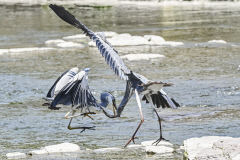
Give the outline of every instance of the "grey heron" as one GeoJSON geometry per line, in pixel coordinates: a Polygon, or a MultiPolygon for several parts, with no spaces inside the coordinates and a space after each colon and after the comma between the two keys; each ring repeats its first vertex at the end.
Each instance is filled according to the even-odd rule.
{"type": "Polygon", "coordinates": [[[142,112],[142,108],[139,95],[143,95],[142,100],[148,102],[146,103],[151,103],[152,107],[158,118],[160,133],[160,137],[153,144],[157,145],[160,141],[164,139],[162,135],[161,119],[156,110],[155,107],[160,108],[160,107],[165,108],[173,108],[175,109],[181,106],[173,99],[169,97],[162,89],[163,87],[173,85],[170,83],[166,83],[159,81],[153,81],[149,80],[145,77],[128,69],[120,57],[118,53],[110,44],[103,35],[100,35],[95,33],[89,29],[82,23],[78,20],[70,13],[61,6],[50,4],[49,6],[61,19],[77,28],[82,30],[89,38],[95,42],[98,49],[104,58],[106,62],[114,72],[117,75],[122,79],[126,81],[126,87],[125,94],[121,102],[116,111],[116,115],[112,115],[105,111],[103,107],[103,111],[107,117],[113,118],[120,117],[121,114],[129,100],[135,92],[137,102],[139,109],[141,120],[136,129],[134,133],[126,144],[125,147],[132,141],[134,143],[134,139],[137,132],[140,127],[144,121],[144,118],[142,112]]]}
{"type": "Polygon", "coordinates": [[[65,116],[66,119],[70,119],[70,121],[68,125],[68,129],[72,130],[73,129],[83,129],[82,132],[86,129],[93,129],[93,127],[71,127],[71,123],[73,118],[79,116],[87,116],[92,119],[92,117],[88,115],[92,114],[96,114],[90,110],[90,107],[94,107],[95,112],[96,111],[100,111],[108,106],[110,99],[112,102],[114,112],[116,108],[115,103],[115,97],[111,94],[107,92],[105,92],[101,93],[100,97],[101,103],[98,103],[96,99],[91,92],[91,91],[88,84],[88,73],[90,69],[86,68],[78,73],[78,68],[75,67],[65,72],[56,80],[54,84],[49,91],[47,95],[53,97],[53,98],[49,107],[48,108],[52,110],[57,110],[61,108],[56,106],[60,104],[65,105],[72,105],[71,109],[65,116]],[[81,113],[77,114],[76,113],[79,109],[81,113]]]}

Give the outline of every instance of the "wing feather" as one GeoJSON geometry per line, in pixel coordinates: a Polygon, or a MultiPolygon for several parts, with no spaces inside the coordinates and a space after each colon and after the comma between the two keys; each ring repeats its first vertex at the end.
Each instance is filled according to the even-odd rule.
{"type": "Polygon", "coordinates": [[[122,79],[127,80],[128,78],[129,77],[125,75],[130,73],[130,70],[126,67],[124,63],[118,54],[118,52],[106,41],[89,29],[83,24],[78,20],[70,13],[62,7],[56,5],[50,4],[49,6],[61,19],[77,28],[81,29],[87,36],[95,42],[98,49],[102,55],[103,56],[105,57],[105,60],[112,70],[118,70],[118,72],[114,72],[122,79]],[[110,58],[106,58],[106,56],[112,57],[112,59],[115,63],[115,66],[112,65],[112,63],[109,63],[110,58]]]}
{"type": "Polygon", "coordinates": [[[87,75],[86,74],[80,79],[76,79],[69,83],[65,86],[63,88],[57,95],[52,102],[50,107],[48,108],[52,109],[56,109],[58,104],[68,105],[72,105],[76,109],[90,106],[99,107],[99,106],[96,99],[95,98],[92,94],[89,88],[87,79],[87,75]]]}
{"type": "MultiPolygon", "coordinates": [[[[151,93],[151,98],[154,106],[156,106],[158,108],[162,107],[163,108],[171,108],[175,109],[181,106],[172,98],[170,98],[162,89],[156,93],[152,94],[151,93]]],[[[149,102],[146,97],[145,94],[142,99],[144,101],[147,103],[149,103],[149,102]]]]}
{"type": "Polygon", "coordinates": [[[66,71],[60,76],[58,78],[54,83],[53,85],[48,92],[46,97],[48,98],[52,98],[54,96],[54,92],[56,85],[59,81],[69,70],[66,71]]]}

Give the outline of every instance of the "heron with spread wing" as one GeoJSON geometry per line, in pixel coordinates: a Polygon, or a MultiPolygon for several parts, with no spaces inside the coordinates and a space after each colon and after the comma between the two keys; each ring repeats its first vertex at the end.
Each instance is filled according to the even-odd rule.
{"type": "Polygon", "coordinates": [[[159,139],[154,142],[157,145],[160,141],[164,139],[162,135],[161,120],[155,108],[155,107],[160,108],[160,107],[165,108],[172,108],[176,109],[180,106],[174,99],[169,97],[162,89],[164,87],[173,85],[170,83],[166,83],[159,81],[153,81],[149,80],[145,77],[128,69],[120,57],[118,53],[110,44],[103,35],[100,35],[95,33],[89,29],[83,24],[78,20],[70,13],[60,6],[50,4],[49,8],[50,7],[61,19],[77,28],[82,30],[89,38],[95,42],[98,49],[101,54],[105,59],[106,63],[109,65],[116,75],[117,75],[122,79],[126,81],[126,87],[125,94],[121,102],[116,111],[116,115],[112,115],[107,112],[103,107],[102,109],[106,116],[113,118],[120,117],[121,114],[129,100],[135,92],[138,107],[140,112],[141,120],[137,128],[134,133],[126,144],[125,147],[132,141],[134,144],[134,139],[137,132],[144,120],[140,98],[140,93],[142,96],[142,100],[145,101],[153,106],[153,109],[156,114],[158,118],[160,133],[159,139]]]}
{"type": "Polygon", "coordinates": [[[79,116],[87,116],[92,119],[91,114],[95,114],[96,113],[91,111],[90,107],[94,107],[95,112],[96,111],[100,111],[103,109],[101,108],[106,108],[110,102],[111,101],[113,106],[114,114],[116,109],[115,98],[111,93],[105,92],[101,93],[100,97],[101,103],[98,103],[96,99],[91,92],[91,91],[88,84],[88,73],[90,69],[86,67],[83,71],[78,72],[79,69],[75,67],[65,72],[58,78],[50,89],[47,95],[47,97],[51,99],[51,103],[48,108],[52,110],[57,110],[61,108],[56,106],[60,104],[65,105],[70,105],[72,106],[70,111],[65,115],[65,118],[70,119],[69,126],[68,124],[68,129],[72,130],[73,129],[82,129],[82,131],[86,130],[87,129],[92,129],[95,127],[71,127],[71,123],[73,118],[79,116]],[[81,113],[77,114],[75,113],[80,110],[81,113]]]}

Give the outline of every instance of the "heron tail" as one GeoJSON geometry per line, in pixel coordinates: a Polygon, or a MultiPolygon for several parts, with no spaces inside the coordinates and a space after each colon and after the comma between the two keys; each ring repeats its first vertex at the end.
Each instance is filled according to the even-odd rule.
{"type": "MultiPolygon", "coordinates": [[[[159,90],[161,91],[158,91],[158,93],[154,94],[151,95],[151,98],[154,106],[156,106],[158,108],[162,107],[163,108],[171,108],[175,109],[179,107],[180,107],[179,103],[174,100],[174,99],[169,97],[163,90],[159,90]]],[[[146,97],[145,94],[142,99],[144,101],[146,101],[146,103],[150,103],[149,102],[146,97]]]]}

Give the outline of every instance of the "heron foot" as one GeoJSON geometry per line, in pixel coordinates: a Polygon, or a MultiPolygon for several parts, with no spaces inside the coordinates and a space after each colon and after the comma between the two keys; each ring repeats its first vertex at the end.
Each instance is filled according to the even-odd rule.
{"type": "Polygon", "coordinates": [[[50,106],[50,103],[48,102],[44,103],[43,102],[42,106],[50,106]]]}
{"type": "Polygon", "coordinates": [[[133,142],[135,145],[135,139],[138,139],[138,137],[132,136],[129,141],[128,141],[124,147],[125,148],[131,143],[129,142],[133,142]]]}
{"type": "Polygon", "coordinates": [[[54,110],[58,110],[62,107],[50,107],[52,106],[48,107],[48,109],[54,110]]]}
{"type": "Polygon", "coordinates": [[[88,129],[89,130],[95,130],[95,126],[89,127],[71,127],[69,124],[68,129],[70,130],[79,129],[83,129],[79,132],[81,133],[88,129]]]}
{"type": "Polygon", "coordinates": [[[80,131],[80,133],[84,132],[86,129],[91,130],[95,130],[95,126],[91,126],[93,127],[82,127],[82,131],[80,131]]]}
{"type": "Polygon", "coordinates": [[[81,114],[85,117],[89,117],[90,119],[95,120],[89,115],[93,114],[97,114],[94,112],[89,112],[81,114]]]}
{"type": "Polygon", "coordinates": [[[165,141],[170,141],[165,139],[166,138],[161,137],[154,142],[151,144],[154,145],[155,143],[156,147],[160,141],[164,140],[165,141]]]}

